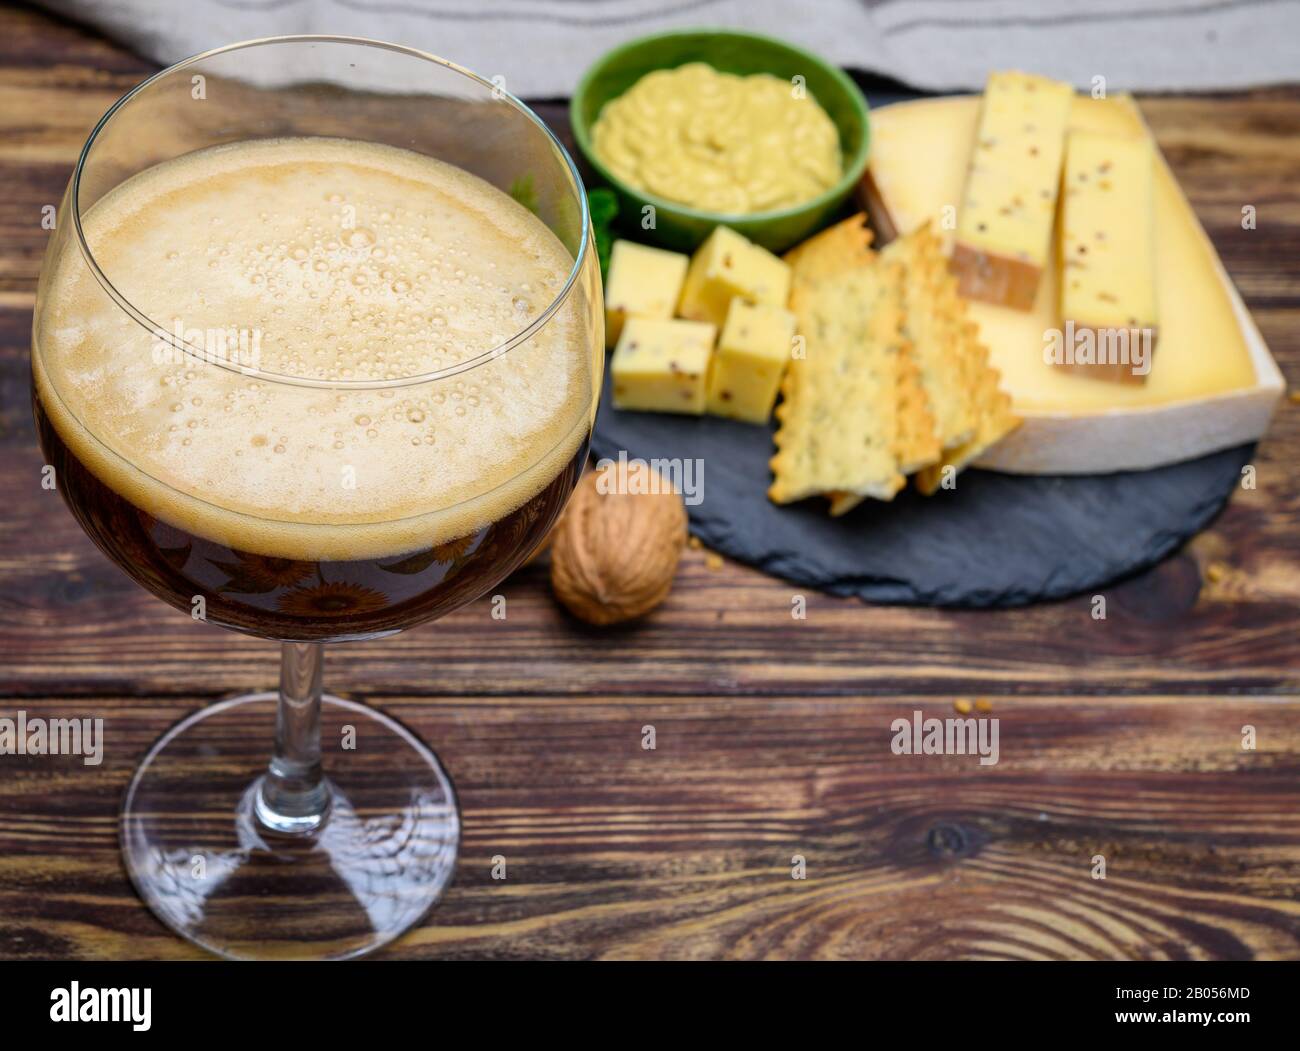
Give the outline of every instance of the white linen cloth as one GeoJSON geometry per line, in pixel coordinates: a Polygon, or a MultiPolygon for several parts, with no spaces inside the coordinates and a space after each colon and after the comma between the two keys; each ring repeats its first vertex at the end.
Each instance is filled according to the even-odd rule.
{"type": "Polygon", "coordinates": [[[1224,90],[1291,81],[1300,77],[1300,3],[1295,0],[764,0],[40,0],[44,7],[98,28],[162,65],[220,45],[262,36],[307,33],[365,36],[417,47],[461,64],[486,77],[504,76],[507,91],[528,98],[570,95],[583,71],[606,50],[637,36],[679,27],[724,26],[752,29],[803,46],[843,66],[884,74],[917,88],[936,91],[980,89],[989,70],[1014,68],[1043,73],[1088,89],[1102,75],[1108,91],[1224,90]]]}

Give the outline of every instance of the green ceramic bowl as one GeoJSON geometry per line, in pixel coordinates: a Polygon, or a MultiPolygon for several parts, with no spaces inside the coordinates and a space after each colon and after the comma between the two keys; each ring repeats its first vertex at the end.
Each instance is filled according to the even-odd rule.
{"type": "Polygon", "coordinates": [[[641,232],[641,237],[684,252],[694,249],[718,224],[724,224],[772,251],[780,251],[806,238],[830,219],[861,178],[867,162],[869,142],[868,104],[852,80],[839,68],[803,50],[769,37],[727,29],[692,29],[638,38],[604,55],[583,76],[571,100],[570,115],[577,144],[591,166],[616,191],[624,220],[635,221],[646,204],[655,206],[656,228],[641,232]],[[768,73],[786,79],[802,75],[808,90],[838,128],[844,160],[843,176],[833,188],[799,206],[773,211],[736,215],[698,210],[628,186],[604,166],[592,148],[591,129],[605,103],[627,91],[645,74],[658,69],[676,67],[692,61],[704,61],[719,71],[737,74],[768,73]]]}

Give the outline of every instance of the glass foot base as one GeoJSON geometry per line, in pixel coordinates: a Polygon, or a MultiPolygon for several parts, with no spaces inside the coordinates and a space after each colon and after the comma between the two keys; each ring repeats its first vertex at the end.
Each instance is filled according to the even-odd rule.
{"type": "Polygon", "coordinates": [[[152,747],[129,785],[121,818],[122,847],[127,870],[141,897],[170,928],[200,946],[224,957],[246,959],[339,959],[359,956],[388,943],[419,922],[439,898],[454,872],[461,820],[452,786],[434,753],[397,722],[366,706],[325,695],[321,715],[322,760],[332,796],[326,822],[311,835],[288,836],[269,833],[255,818],[259,781],[266,769],[267,745],[274,735],[277,694],[268,692],[234,698],[205,708],[177,724],[152,747]]]}

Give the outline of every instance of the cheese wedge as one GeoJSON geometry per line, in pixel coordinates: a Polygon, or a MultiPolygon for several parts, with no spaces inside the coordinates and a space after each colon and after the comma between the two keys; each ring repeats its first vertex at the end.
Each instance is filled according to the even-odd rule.
{"type": "Polygon", "coordinates": [[[1152,144],[1145,138],[1078,130],[1069,134],[1062,186],[1060,246],[1061,315],[1064,323],[1056,365],[1093,378],[1144,383],[1150,372],[1158,328],[1155,284],[1154,167],[1152,144]]]}
{"type": "MultiPolygon", "coordinates": [[[[979,335],[1023,425],[975,461],[980,465],[1018,473],[1089,473],[1147,468],[1194,457],[1261,437],[1283,388],[1281,375],[1163,158],[1154,147],[1155,302],[1179,305],[1161,316],[1158,361],[1144,384],[1118,384],[1072,374],[1045,360],[1045,333],[1060,330],[1059,287],[1054,266],[1045,271],[1031,312],[970,301],[967,316],[978,325],[979,335]]],[[[952,203],[960,198],[964,175],[962,162],[975,138],[981,100],[966,96],[901,103],[873,110],[873,149],[865,192],[874,229],[908,233],[929,220],[940,237],[954,236],[952,203]]],[[[1080,96],[1073,100],[1069,128],[1151,140],[1135,104],[1124,95],[1098,100],[1080,96]]]]}
{"type": "Polygon", "coordinates": [[[1074,92],[1072,86],[1029,73],[992,73],[987,81],[960,206],[952,267],[959,277],[961,295],[1023,310],[1032,309],[1042,272],[1048,267],[1066,130],[1074,92]]]}

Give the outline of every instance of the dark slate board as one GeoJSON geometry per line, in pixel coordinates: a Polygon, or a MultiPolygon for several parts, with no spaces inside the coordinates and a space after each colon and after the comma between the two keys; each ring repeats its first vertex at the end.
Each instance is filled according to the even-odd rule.
{"type": "Polygon", "coordinates": [[[593,439],[595,457],[663,458],[703,460],[702,503],[688,507],[692,531],[709,548],[800,585],[880,603],[989,608],[1013,606],[1093,590],[1156,563],[1206,526],[1226,503],[1254,449],[1247,445],[1151,471],[1085,476],[1022,476],[970,469],[958,476],[957,489],[926,498],[908,488],[889,503],[867,500],[844,518],[830,519],[823,499],[778,508],[767,499],[772,438],[763,428],[710,417],[692,417],[618,411],[611,405],[607,383],[593,439]]]}

